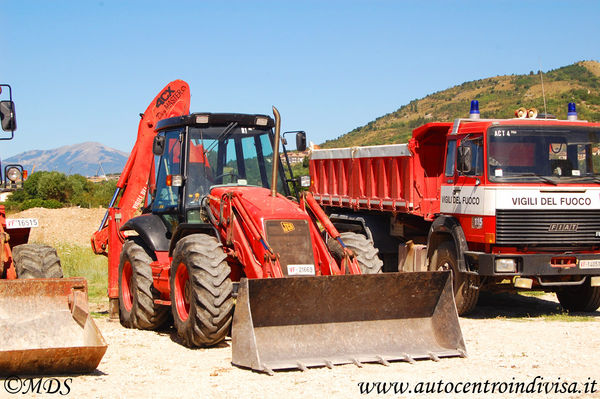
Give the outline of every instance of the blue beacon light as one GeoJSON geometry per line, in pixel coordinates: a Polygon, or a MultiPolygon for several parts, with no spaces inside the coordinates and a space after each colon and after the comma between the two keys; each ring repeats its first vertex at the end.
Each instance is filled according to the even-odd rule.
{"type": "Polygon", "coordinates": [[[572,102],[570,102],[569,104],[568,102],[568,107],[567,120],[576,120],[578,119],[578,115],[576,109],[576,104],[572,102]]]}
{"type": "Polygon", "coordinates": [[[469,118],[472,119],[479,119],[480,117],[479,104],[478,100],[472,100],[471,103],[470,113],[469,118]]]}

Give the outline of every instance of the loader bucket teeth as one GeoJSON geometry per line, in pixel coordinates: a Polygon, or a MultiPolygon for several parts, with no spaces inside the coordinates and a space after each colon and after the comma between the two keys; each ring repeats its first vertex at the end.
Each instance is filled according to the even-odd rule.
{"type": "Polygon", "coordinates": [[[84,278],[66,278],[62,279],[40,279],[6,280],[0,283],[0,375],[27,375],[50,374],[81,373],[91,372],[96,369],[107,348],[107,344],[89,314],[87,298],[87,284],[84,278]]]}
{"type": "Polygon", "coordinates": [[[357,365],[368,362],[386,364],[391,361],[409,361],[457,356],[464,357],[466,351],[453,297],[451,276],[449,272],[418,272],[412,273],[396,273],[266,279],[241,279],[232,328],[232,364],[264,372],[282,369],[292,369],[353,363],[357,365]]]}

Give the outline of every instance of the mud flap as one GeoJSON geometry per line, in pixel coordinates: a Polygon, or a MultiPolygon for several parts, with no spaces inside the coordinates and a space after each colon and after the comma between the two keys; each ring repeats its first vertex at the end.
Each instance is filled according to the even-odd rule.
{"type": "Polygon", "coordinates": [[[107,349],[107,344],[89,314],[88,307],[86,279],[80,278],[65,278],[63,279],[32,279],[0,281],[0,375],[23,375],[85,373],[95,370],[107,349]]]}
{"type": "Polygon", "coordinates": [[[443,357],[467,356],[454,301],[450,272],[415,272],[411,273],[390,273],[367,275],[355,275],[241,280],[232,327],[232,364],[272,374],[273,370],[296,368],[304,370],[312,366],[332,366],[339,364],[371,362],[386,364],[390,361],[400,360],[412,362],[416,359],[438,360],[443,357]]]}

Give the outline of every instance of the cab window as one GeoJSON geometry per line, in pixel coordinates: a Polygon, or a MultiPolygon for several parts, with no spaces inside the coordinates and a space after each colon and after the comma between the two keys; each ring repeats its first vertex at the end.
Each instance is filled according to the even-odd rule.
{"type": "Polygon", "coordinates": [[[456,140],[449,140],[447,146],[446,160],[445,169],[445,176],[450,177],[454,176],[454,168],[456,157],[456,140]]]}
{"type": "Polygon", "coordinates": [[[459,174],[469,176],[482,176],[484,164],[483,159],[483,140],[482,136],[478,136],[480,137],[468,138],[461,140],[461,147],[470,148],[470,150],[462,153],[469,154],[470,159],[464,160],[469,164],[470,168],[465,168],[465,170],[459,174]]]}

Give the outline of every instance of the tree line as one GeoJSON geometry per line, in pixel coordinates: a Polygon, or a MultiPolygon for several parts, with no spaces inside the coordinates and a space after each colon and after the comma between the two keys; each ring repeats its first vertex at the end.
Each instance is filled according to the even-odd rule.
{"type": "Polygon", "coordinates": [[[60,208],[68,206],[78,206],[88,208],[108,205],[116,188],[116,180],[111,180],[94,183],[80,174],[68,175],[58,172],[39,171],[32,174],[23,184],[23,188],[12,193],[5,203],[5,207],[9,210],[19,211],[35,207],[54,208],[60,208]]]}

